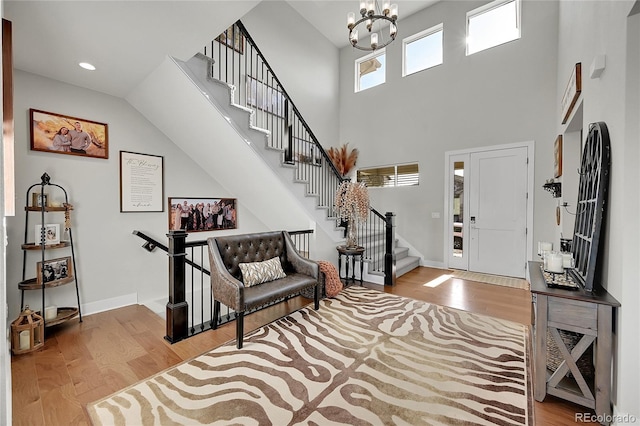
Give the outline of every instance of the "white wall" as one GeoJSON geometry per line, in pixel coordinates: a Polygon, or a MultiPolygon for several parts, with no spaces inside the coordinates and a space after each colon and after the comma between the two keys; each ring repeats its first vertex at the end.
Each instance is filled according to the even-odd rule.
{"type": "Polygon", "coordinates": [[[274,71],[313,132],[325,149],[340,144],[338,136],[339,106],[339,53],[337,48],[298,14],[293,8],[283,1],[263,1],[241,19],[250,34],[274,71]]]}
{"type": "MultiPolygon", "coordinates": [[[[604,274],[603,285],[622,305],[618,312],[616,325],[613,399],[615,412],[631,414],[640,419],[638,396],[640,392],[640,370],[638,366],[640,347],[637,339],[640,316],[638,309],[640,294],[638,288],[640,227],[637,220],[640,176],[638,171],[640,135],[638,124],[640,120],[640,15],[629,17],[634,1],[572,1],[561,1],[559,9],[559,57],[557,75],[558,90],[556,97],[558,105],[574,63],[581,62],[583,71],[583,126],[585,133],[589,123],[603,121],[608,125],[611,142],[611,178],[609,188],[609,216],[605,231],[604,274]],[[589,78],[589,69],[594,57],[599,54],[606,54],[606,68],[599,79],[589,78]]],[[[555,118],[555,126],[559,131],[563,131],[558,112],[555,118]]]]}
{"type": "MultiPolygon", "coordinates": [[[[72,223],[79,284],[82,303],[97,306],[120,305],[123,299],[142,302],[167,296],[167,255],[159,250],[149,253],[141,248],[143,241],[131,233],[138,230],[164,242],[168,228],[168,212],[148,213],[120,213],[119,196],[119,151],[123,150],[164,156],[165,182],[165,197],[237,197],[228,193],[220,183],[212,178],[124,100],[16,70],[15,75],[16,159],[17,168],[16,173],[17,206],[24,206],[26,190],[32,183],[38,183],[43,172],[47,171],[53,182],[66,187],[73,205],[72,223]],[[29,108],[39,109],[107,123],[109,127],[109,160],[31,151],[29,147],[29,108]]],[[[20,247],[24,238],[24,212],[8,219],[9,243],[7,250],[7,275],[10,318],[17,316],[20,308],[20,293],[16,285],[22,278],[22,251],[20,247]]],[[[189,240],[199,240],[215,235],[248,231],[266,230],[265,225],[244,207],[240,198],[238,204],[238,230],[190,234],[189,240]]],[[[75,294],[72,284],[47,291],[48,300],[60,306],[75,305],[75,294]]],[[[26,301],[39,308],[41,304],[39,291],[30,291],[26,301]]],[[[27,278],[35,277],[35,261],[27,264],[27,278]]],[[[63,249],[57,251],[61,256],[70,255],[63,249]]],[[[31,215],[29,225],[36,223],[31,215]]],[[[61,216],[54,224],[64,222],[61,216]]]]}
{"type": "Polygon", "coordinates": [[[542,1],[525,1],[522,7],[522,38],[470,56],[465,56],[465,13],[487,2],[481,1],[448,1],[439,3],[398,22],[398,39],[386,48],[387,63],[386,84],[354,94],[354,60],[364,55],[348,46],[340,51],[340,142],[348,142],[360,151],[359,167],[377,166],[397,163],[419,162],[420,186],[394,189],[376,187],[370,191],[373,206],[381,212],[392,211],[396,213],[397,232],[422,253],[427,264],[443,264],[444,202],[444,153],[448,151],[529,141],[535,141],[535,203],[533,241],[552,239],[555,231],[554,209],[555,201],[541,186],[553,174],[553,143],[555,139],[557,28],[558,3],[542,1]],[[402,78],[402,38],[444,22],[444,63],[439,66],[402,78]],[[441,212],[440,218],[432,219],[431,212],[441,212]]]}

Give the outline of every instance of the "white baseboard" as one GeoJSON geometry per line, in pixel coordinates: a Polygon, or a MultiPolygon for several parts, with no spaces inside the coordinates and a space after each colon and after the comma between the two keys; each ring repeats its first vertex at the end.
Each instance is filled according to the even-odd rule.
{"type": "Polygon", "coordinates": [[[441,269],[445,269],[444,262],[435,261],[423,259],[421,263],[421,266],[436,268],[441,269]]]}
{"type": "Polygon", "coordinates": [[[132,305],[138,303],[138,298],[137,293],[134,293],[126,295],[120,296],[113,298],[82,304],[82,315],[90,315],[126,306],[132,305]]]}

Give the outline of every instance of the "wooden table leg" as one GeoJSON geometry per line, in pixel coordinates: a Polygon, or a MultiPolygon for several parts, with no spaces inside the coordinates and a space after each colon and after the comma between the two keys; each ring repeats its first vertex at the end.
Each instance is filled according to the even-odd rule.
{"type": "Polygon", "coordinates": [[[611,378],[610,373],[612,358],[611,346],[612,344],[612,307],[608,305],[598,304],[597,321],[598,321],[597,338],[595,348],[595,413],[608,419],[612,415],[610,394],[611,384],[610,382],[611,378]]]}
{"type": "Polygon", "coordinates": [[[534,363],[534,397],[536,401],[542,402],[546,395],[546,369],[547,331],[548,323],[547,319],[548,301],[548,297],[541,294],[537,294],[536,303],[536,322],[535,326],[534,363]]]}

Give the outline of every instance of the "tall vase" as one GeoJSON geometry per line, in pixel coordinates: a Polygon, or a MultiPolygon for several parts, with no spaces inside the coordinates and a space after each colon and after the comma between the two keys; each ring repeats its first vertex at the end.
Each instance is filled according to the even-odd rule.
{"type": "Polygon", "coordinates": [[[349,248],[354,248],[358,246],[357,226],[357,222],[354,220],[349,220],[347,224],[346,247],[349,248]]]}

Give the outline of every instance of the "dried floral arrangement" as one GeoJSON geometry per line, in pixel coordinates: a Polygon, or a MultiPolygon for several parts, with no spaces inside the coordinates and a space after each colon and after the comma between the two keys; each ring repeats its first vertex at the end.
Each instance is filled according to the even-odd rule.
{"type": "Polygon", "coordinates": [[[337,170],[341,175],[341,176],[345,176],[355,167],[359,152],[356,148],[348,150],[348,142],[339,148],[335,148],[331,147],[327,152],[329,157],[335,166],[337,170]]]}
{"type": "Polygon", "coordinates": [[[362,182],[343,181],[336,191],[335,198],[335,207],[339,217],[344,220],[356,222],[361,221],[366,221],[369,213],[369,196],[367,186],[362,182]]]}

